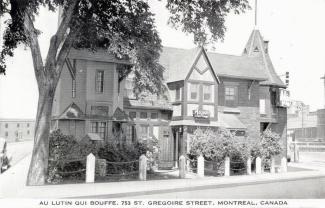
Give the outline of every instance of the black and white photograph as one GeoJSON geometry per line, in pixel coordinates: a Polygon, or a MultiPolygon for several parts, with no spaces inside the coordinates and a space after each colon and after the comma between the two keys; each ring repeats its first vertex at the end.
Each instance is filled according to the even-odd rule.
{"type": "Polygon", "coordinates": [[[125,208],[215,208],[275,208],[324,208],[325,201],[325,0],[0,0],[0,208],[125,208]]]}

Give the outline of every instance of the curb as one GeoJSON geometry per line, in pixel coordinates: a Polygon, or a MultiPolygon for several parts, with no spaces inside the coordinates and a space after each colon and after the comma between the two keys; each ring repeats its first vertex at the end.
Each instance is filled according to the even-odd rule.
{"type": "Polygon", "coordinates": [[[135,196],[150,195],[169,193],[178,192],[185,192],[201,190],[213,189],[220,188],[228,188],[240,186],[245,186],[256,185],[273,183],[280,182],[287,182],[312,179],[325,178],[325,174],[321,175],[309,176],[303,176],[290,178],[276,179],[268,179],[244,182],[228,183],[221,184],[205,185],[201,185],[188,187],[170,188],[158,190],[139,191],[135,192],[112,193],[111,194],[89,195],[84,196],[68,197],[63,197],[68,199],[79,198],[113,198],[119,198],[135,196]]]}

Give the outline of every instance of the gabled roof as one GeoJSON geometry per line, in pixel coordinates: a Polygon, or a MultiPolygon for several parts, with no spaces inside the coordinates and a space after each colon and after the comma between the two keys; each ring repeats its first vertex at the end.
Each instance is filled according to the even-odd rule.
{"type": "Polygon", "coordinates": [[[266,81],[260,83],[263,85],[272,85],[282,87],[286,87],[286,86],[279,77],[275,71],[274,67],[271,60],[267,50],[268,50],[267,45],[264,40],[259,30],[255,29],[254,29],[251,34],[242,54],[243,56],[248,57],[255,57],[261,59],[264,69],[265,72],[268,78],[266,81]]]}
{"type": "Polygon", "coordinates": [[[163,49],[160,55],[159,63],[160,61],[160,63],[165,69],[164,77],[167,82],[174,82],[184,80],[188,74],[196,59],[201,50],[200,49],[199,47],[191,49],[184,49],[167,47],[163,47],[163,49]]]}
{"type": "MultiPolygon", "coordinates": [[[[267,76],[263,70],[263,66],[261,61],[257,58],[229,55],[222,54],[210,52],[206,52],[207,56],[216,76],[223,76],[237,78],[257,80],[266,80],[267,76]]],[[[160,64],[165,67],[165,80],[168,82],[174,82],[184,80],[188,74],[195,61],[202,49],[198,47],[193,49],[183,49],[167,47],[164,47],[161,54],[160,59],[160,64]]]]}
{"type": "Polygon", "coordinates": [[[122,110],[118,107],[117,107],[112,117],[112,121],[124,122],[128,122],[131,121],[131,120],[127,114],[122,110]]]}
{"type": "Polygon", "coordinates": [[[65,120],[69,119],[70,120],[85,120],[85,116],[83,112],[81,110],[75,103],[71,103],[63,112],[58,118],[55,119],[60,120],[65,120]]]}
{"type": "Polygon", "coordinates": [[[215,72],[218,76],[222,76],[236,78],[256,80],[265,80],[268,78],[263,70],[263,66],[260,60],[256,58],[250,57],[239,56],[222,54],[209,52],[210,53],[207,53],[211,64],[215,72]]]}

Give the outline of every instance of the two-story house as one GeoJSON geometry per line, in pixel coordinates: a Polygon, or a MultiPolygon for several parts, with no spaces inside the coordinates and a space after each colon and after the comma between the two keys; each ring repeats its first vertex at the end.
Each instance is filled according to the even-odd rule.
{"type": "Polygon", "coordinates": [[[129,117],[123,112],[124,77],[129,70],[130,65],[128,61],[118,59],[106,52],[100,50],[94,53],[86,50],[72,50],[67,59],[61,74],[56,90],[52,113],[53,117],[52,122],[52,129],[60,129],[64,134],[73,135],[78,139],[82,139],[87,135],[92,139],[108,140],[120,136],[120,131],[123,123],[127,122],[129,117]]]}

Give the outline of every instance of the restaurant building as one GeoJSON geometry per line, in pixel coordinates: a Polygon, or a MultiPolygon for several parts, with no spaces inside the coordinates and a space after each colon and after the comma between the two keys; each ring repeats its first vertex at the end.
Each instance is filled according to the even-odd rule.
{"type": "Polygon", "coordinates": [[[263,40],[259,30],[253,30],[241,56],[221,54],[207,51],[202,47],[191,49],[186,49],[163,47],[159,62],[165,68],[164,79],[168,90],[165,95],[159,96],[150,95],[143,99],[137,99],[133,92],[134,83],[130,70],[131,64],[126,60],[119,60],[110,54],[102,51],[92,52],[72,50],[62,72],[56,91],[54,102],[52,129],[60,128],[64,133],[75,135],[77,139],[81,139],[90,133],[99,135],[104,141],[117,140],[128,142],[153,137],[159,140],[161,166],[172,166],[174,161],[182,154],[186,154],[190,150],[191,136],[196,128],[226,128],[238,135],[248,139],[259,139],[260,133],[266,129],[270,129],[280,135],[284,144],[286,144],[286,105],[280,100],[286,87],[274,70],[268,51],[268,42],[263,40]]]}

